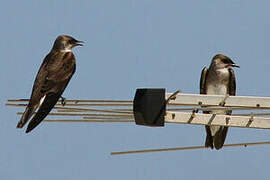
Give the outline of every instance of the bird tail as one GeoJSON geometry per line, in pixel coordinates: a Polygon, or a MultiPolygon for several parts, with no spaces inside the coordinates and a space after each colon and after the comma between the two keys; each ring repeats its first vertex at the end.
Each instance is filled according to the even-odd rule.
{"type": "Polygon", "coordinates": [[[210,128],[209,126],[205,126],[206,130],[206,134],[207,134],[205,143],[205,147],[211,147],[209,148],[213,149],[213,139],[210,128]]]}
{"type": "Polygon", "coordinates": [[[217,150],[221,149],[223,147],[226,137],[228,131],[228,127],[221,127],[220,129],[216,134],[214,138],[214,145],[217,150]]]}
{"type": "Polygon", "coordinates": [[[50,93],[48,94],[47,94],[42,104],[35,115],[32,119],[28,125],[27,130],[26,128],[26,133],[30,132],[32,130],[41,123],[42,120],[46,117],[57,102],[61,95],[61,93],[50,93]]]}
{"type": "Polygon", "coordinates": [[[20,120],[17,125],[17,128],[22,128],[27,122],[31,117],[33,114],[35,110],[36,109],[32,106],[28,105],[25,110],[20,120]]]}

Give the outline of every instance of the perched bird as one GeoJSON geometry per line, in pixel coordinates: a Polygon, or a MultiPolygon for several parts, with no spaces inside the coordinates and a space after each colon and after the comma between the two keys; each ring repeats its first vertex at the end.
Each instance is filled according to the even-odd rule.
{"type": "Polygon", "coordinates": [[[61,96],[66,87],[75,71],[76,66],[75,62],[75,58],[72,52],[72,48],[76,46],[82,46],[83,41],[79,41],[70,36],[66,35],[61,35],[56,38],[53,47],[49,53],[45,58],[39,70],[34,83],[31,96],[28,104],[20,120],[17,125],[17,128],[22,128],[32,116],[37,108],[39,107],[39,109],[31,120],[26,130],[26,133],[30,132],[33,129],[45,118],[57,102],[61,96]]]}
{"type": "MultiPolygon", "coordinates": [[[[202,70],[200,82],[200,94],[219,95],[229,95],[234,96],[236,93],[236,84],[235,75],[232,67],[236,67],[241,68],[233,62],[230,58],[226,56],[221,54],[217,54],[213,58],[210,66],[208,70],[206,67],[202,70]]],[[[224,144],[228,129],[228,127],[220,126],[209,126],[205,125],[207,137],[206,136],[205,146],[217,149],[221,149],[224,144]]],[[[210,111],[204,111],[204,113],[219,114],[225,114],[230,115],[232,111],[216,110],[210,111]]]]}

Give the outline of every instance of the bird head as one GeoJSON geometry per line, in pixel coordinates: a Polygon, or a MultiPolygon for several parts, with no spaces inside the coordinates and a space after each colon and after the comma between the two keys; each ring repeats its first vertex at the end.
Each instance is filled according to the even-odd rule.
{"type": "Polygon", "coordinates": [[[64,51],[68,52],[71,51],[72,48],[76,46],[83,46],[83,41],[76,40],[76,39],[70,36],[66,35],[61,35],[57,37],[54,43],[53,50],[57,50],[64,51]]]}
{"type": "Polygon", "coordinates": [[[239,66],[233,62],[230,58],[226,56],[221,54],[218,54],[214,56],[212,60],[211,66],[214,66],[219,69],[234,67],[240,68],[240,66],[239,66]]]}

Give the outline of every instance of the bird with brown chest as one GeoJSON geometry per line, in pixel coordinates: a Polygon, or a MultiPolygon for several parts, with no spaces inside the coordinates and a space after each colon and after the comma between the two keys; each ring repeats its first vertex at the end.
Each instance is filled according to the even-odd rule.
{"type": "MultiPolygon", "coordinates": [[[[219,55],[214,56],[210,65],[209,69],[205,68],[202,70],[200,82],[200,94],[217,95],[229,95],[234,96],[236,93],[236,84],[235,75],[232,67],[240,67],[234,63],[230,58],[221,54],[217,54],[219,55]]],[[[228,129],[228,127],[220,126],[211,126],[205,125],[207,137],[206,136],[205,146],[218,149],[222,148],[223,144],[224,144],[228,129]]],[[[219,114],[225,114],[230,115],[231,111],[218,110],[214,110],[210,112],[205,110],[204,113],[219,114]]]]}
{"type": "Polygon", "coordinates": [[[28,104],[20,120],[17,125],[17,128],[22,128],[32,116],[35,112],[35,111],[39,106],[39,109],[31,120],[27,127],[26,132],[27,133],[34,129],[38,125],[40,124],[43,119],[47,116],[59,99],[69,82],[76,69],[75,57],[72,52],[72,48],[78,46],[82,46],[83,41],[79,41],[70,36],[66,35],[59,35],[55,41],[52,49],[49,53],[45,58],[39,70],[34,83],[31,96],[28,104]]]}

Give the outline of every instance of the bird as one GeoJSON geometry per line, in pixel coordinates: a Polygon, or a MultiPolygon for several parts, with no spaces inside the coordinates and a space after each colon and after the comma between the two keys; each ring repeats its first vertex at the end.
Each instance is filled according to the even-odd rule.
{"type": "Polygon", "coordinates": [[[76,39],[68,35],[59,35],[54,42],[53,46],[51,50],[46,56],[43,61],[36,76],[33,86],[31,95],[27,106],[20,120],[17,125],[17,128],[22,128],[28,122],[31,117],[35,114],[33,118],[30,121],[25,132],[28,133],[41,123],[41,122],[49,113],[62,95],[71,78],[75,72],[76,68],[75,56],[72,52],[72,48],[79,46],[83,46],[83,41],[76,40],[76,39]],[[38,107],[37,113],[35,112],[38,107]]]}
{"type": "MultiPolygon", "coordinates": [[[[235,74],[232,68],[234,67],[241,68],[236,64],[228,57],[222,54],[216,54],[213,58],[209,68],[204,67],[201,73],[200,84],[200,94],[219,95],[226,95],[235,96],[236,92],[236,81],[235,74]]],[[[210,147],[212,150],[215,146],[216,151],[222,148],[225,141],[228,130],[228,127],[222,126],[211,126],[205,125],[206,132],[206,136],[205,147],[210,147]]],[[[202,111],[206,114],[212,113],[210,114],[223,114],[230,115],[233,111],[215,110],[210,111],[202,111]]]]}

